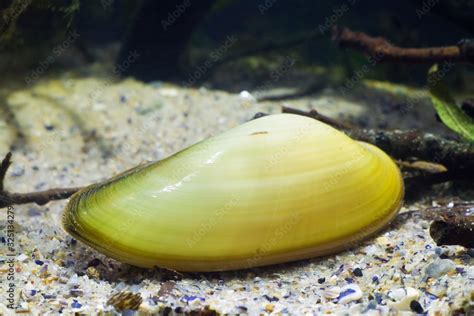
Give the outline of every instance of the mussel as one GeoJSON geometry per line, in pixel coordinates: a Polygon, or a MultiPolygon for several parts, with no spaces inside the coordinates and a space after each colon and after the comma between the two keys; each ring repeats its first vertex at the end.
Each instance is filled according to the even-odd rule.
{"type": "Polygon", "coordinates": [[[219,135],[200,142],[163,160],[138,166],[107,181],[89,186],[73,195],[64,211],[63,227],[74,237],[104,254],[122,262],[141,267],[159,267],[180,271],[218,271],[248,268],[291,261],[334,253],[353,246],[383,228],[396,214],[402,205],[404,186],[400,171],[392,159],[380,149],[372,145],[354,140],[330,126],[311,118],[290,114],[276,114],[253,120],[219,135]]]}

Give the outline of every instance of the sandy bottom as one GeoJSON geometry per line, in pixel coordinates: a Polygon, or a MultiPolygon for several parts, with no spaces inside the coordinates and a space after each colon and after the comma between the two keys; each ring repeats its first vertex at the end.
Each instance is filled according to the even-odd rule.
{"type": "MultiPolygon", "coordinates": [[[[281,265],[236,272],[179,275],[168,271],[139,269],[109,259],[68,236],[60,227],[61,213],[67,201],[57,201],[44,206],[28,205],[15,206],[15,241],[14,304],[18,311],[35,314],[116,312],[113,305],[127,309],[138,297],[137,309],[144,313],[202,311],[208,312],[261,314],[268,313],[317,314],[329,312],[387,314],[392,310],[409,311],[419,307],[431,315],[448,314],[467,306],[474,296],[474,259],[461,246],[437,247],[428,234],[429,222],[422,217],[422,211],[431,201],[406,206],[386,230],[356,248],[336,255],[281,265]],[[130,292],[127,306],[120,298],[106,303],[115,293],[130,292]],[[428,278],[427,267],[438,272],[428,278]]],[[[2,157],[13,144],[13,165],[6,179],[6,189],[16,192],[36,191],[56,187],[82,186],[105,179],[145,161],[161,159],[198,141],[236,126],[249,119],[257,112],[279,112],[280,102],[257,104],[238,95],[203,89],[186,89],[164,84],[144,84],[130,79],[116,83],[106,79],[65,79],[40,81],[28,89],[12,91],[5,96],[10,116],[0,116],[0,153],[2,157]]],[[[326,114],[358,118],[368,114],[365,105],[343,99],[335,93],[327,92],[315,97],[292,100],[287,105],[304,109],[314,107],[326,114]]],[[[7,307],[8,283],[4,281],[0,290],[0,314],[12,313],[7,307]]],[[[2,259],[6,253],[6,212],[2,212],[2,259]]],[[[6,280],[9,270],[8,261],[1,259],[0,278],[6,280]]]]}

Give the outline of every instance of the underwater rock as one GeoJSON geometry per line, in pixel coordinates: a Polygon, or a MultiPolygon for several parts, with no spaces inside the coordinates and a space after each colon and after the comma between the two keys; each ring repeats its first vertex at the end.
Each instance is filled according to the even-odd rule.
{"type": "Polygon", "coordinates": [[[432,263],[426,268],[425,273],[428,277],[437,278],[438,278],[454,270],[455,270],[456,266],[452,260],[448,259],[440,259],[438,260],[437,260],[432,263]]]}
{"type": "Polygon", "coordinates": [[[356,301],[362,298],[362,292],[360,288],[357,284],[350,284],[345,286],[341,289],[341,290],[340,294],[338,298],[338,303],[345,304],[354,301],[356,301]]]}

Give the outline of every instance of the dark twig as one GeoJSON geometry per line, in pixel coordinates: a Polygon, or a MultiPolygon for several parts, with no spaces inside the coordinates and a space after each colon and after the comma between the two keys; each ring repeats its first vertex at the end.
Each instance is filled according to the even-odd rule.
{"type": "Polygon", "coordinates": [[[65,199],[69,197],[74,193],[82,188],[60,188],[43,191],[28,193],[11,193],[4,190],[4,181],[6,173],[8,169],[11,164],[11,158],[12,154],[9,152],[5,157],[2,162],[0,166],[0,208],[6,207],[10,205],[14,205],[30,203],[35,203],[39,205],[43,205],[53,200],[58,200],[65,199]]]}
{"type": "Polygon", "coordinates": [[[43,205],[51,201],[55,200],[59,200],[66,199],[76,192],[82,188],[78,187],[76,188],[58,188],[42,191],[27,193],[12,193],[5,191],[0,191],[0,208],[6,207],[10,205],[15,205],[31,203],[35,203],[39,205],[43,205]]]}
{"type": "Polygon", "coordinates": [[[354,128],[353,127],[346,123],[338,121],[337,120],[324,115],[319,113],[317,110],[313,109],[306,111],[293,108],[285,106],[282,106],[282,113],[287,113],[300,115],[309,117],[323,122],[336,128],[345,130],[350,129],[354,128]]]}
{"type": "Polygon", "coordinates": [[[380,62],[428,63],[431,64],[445,61],[456,62],[474,63],[474,40],[463,40],[457,45],[438,47],[416,48],[405,48],[394,46],[388,42],[384,37],[373,37],[361,32],[356,32],[346,28],[340,28],[335,26],[333,29],[333,40],[342,47],[346,47],[361,51],[370,56],[374,57],[380,62]]]}
{"type": "Polygon", "coordinates": [[[445,139],[431,134],[414,131],[404,131],[396,130],[392,131],[380,130],[376,131],[363,129],[352,130],[346,131],[352,138],[370,143],[380,148],[396,159],[404,159],[414,157],[421,160],[435,162],[441,164],[447,168],[452,174],[457,173],[462,174],[465,172],[470,172],[474,173],[474,146],[469,144],[445,139]]]}
{"type": "Polygon", "coordinates": [[[3,160],[0,166],[0,191],[1,193],[4,189],[4,179],[8,169],[12,162],[11,161],[11,156],[13,155],[9,151],[3,160]]]}

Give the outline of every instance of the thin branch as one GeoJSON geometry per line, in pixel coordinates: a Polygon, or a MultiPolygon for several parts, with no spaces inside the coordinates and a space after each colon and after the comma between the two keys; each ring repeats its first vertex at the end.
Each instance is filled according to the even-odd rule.
{"type": "Polygon", "coordinates": [[[474,172],[474,146],[468,143],[464,143],[445,139],[428,133],[422,133],[415,131],[404,131],[396,130],[392,131],[380,130],[376,131],[363,129],[352,130],[346,131],[348,135],[355,139],[370,143],[380,148],[396,159],[404,159],[412,157],[422,160],[438,163],[443,165],[452,173],[474,172]]]}
{"type": "Polygon", "coordinates": [[[0,192],[4,190],[4,179],[8,169],[12,163],[11,160],[12,153],[10,152],[9,151],[3,160],[0,166],[0,192]]]}
{"type": "Polygon", "coordinates": [[[282,113],[287,113],[300,115],[309,117],[321,121],[338,129],[342,129],[345,130],[349,129],[353,129],[354,128],[350,125],[346,123],[338,121],[337,120],[324,115],[320,113],[316,110],[312,109],[308,111],[301,110],[285,106],[282,106],[282,113]]]}
{"type": "Polygon", "coordinates": [[[17,205],[31,203],[35,203],[38,205],[43,205],[51,201],[56,200],[60,200],[69,198],[73,194],[81,189],[81,187],[74,187],[72,188],[56,188],[43,191],[34,192],[26,193],[12,193],[5,191],[0,191],[0,208],[6,207],[10,205],[17,205]]]}
{"type": "Polygon", "coordinates": [[[6,207],[12,205],[16,205],[30,203],[35,203],[39,205],[43,205],[53,200],[59,200],[68,198],[74,193],[82,188],[60,188],[43,191],[28,193],[11,193],[4,190],[4,182],[5,176],[11,163],[11,158],[12,154],[9,152],[5,157],[2,162],[0,166],[0,208],[6,207]]]}
{"type": "Polygon", "coordinates": [[[370,56],[374,57],[379,62],[427,63],[431,64],[446,61],[463,63],[474,63],[474,40],[463,40],[457,45],[437,47],[415,48],[405,48],[394,46],[382,37],[373,37],[361,32],[356,32],[346,28],[340,28],[336,26],[333,29],[333,40],[342,47],[346,47],[361,51],[370,56]]]}

